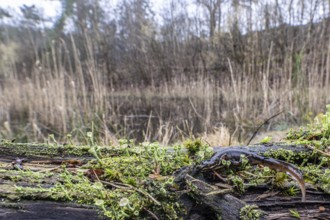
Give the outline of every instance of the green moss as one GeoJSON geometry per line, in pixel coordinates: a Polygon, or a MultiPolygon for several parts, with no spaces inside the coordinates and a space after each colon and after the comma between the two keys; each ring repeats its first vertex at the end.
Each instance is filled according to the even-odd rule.
{"type": "Polygon", "coordinates": [[[187,149],[190,156],[194,157],[196,162],[200,162],[207,159],[211,157],[213,153],[213,149],[207,144],[203,143],[200,139],[192,140],[190,139],[184,142],[184,147],[187,149]]]}
{"type": "Polygon", "coordinates": [[[4,179],[8,179],[14,182],[22,182],[34,184],[42,183],[44,180],[45,179],[49,178],[54,174],[50,173],[45,173],[35,172],[28,170],[14,170],[0,169],[0,178],[4,179]]]}
{"type": "Polygon", "coordinates": [[[230,181],[235,188],[239,193],[244,193],[245,190],[244,185],[244,180],[242,178],[237,175],[234,175],[230,177],[230,181]]]}
{"type": "Polygon", "coordinates": [[[296,196],[297,194],[300,190],[299,188],[295,186],[292,186],[290,187],[285,190],[284,189],[284,194],[290,196],[296,196]]]}
{"type": "Polygon", "coordinates": [[[272,138],[272,137],[267,136],[260,141],[261,144],[265,144],[271,142],[272,138]]]}
{"type": "Polygon", "coordinates": [[[286,139],[288,143],[292,143],[313,146],[320,150],[324,150],[326,146],[330,146],[330,105],[327,105],[327,110],[325,114],[320,114],[315,118],[313,122],[305,127],[301,127],[300,129],[296,130],[290,130],[290,131],[287,135],[286,139]]]}
{"type": "Polygon", "coordinates": [[[188,149],[189,154],[193,155],[195,154],[203,148],[203,144],[201,140],[200,139],[194,140],[189,139],[184,142],[184,147],[188,149]]]}
{"type": "Polygon", "coordinates": [[[240,209],[240,219],[243,220],[256,220],[260,219],[260,218],[263,214],[261,210],[257,208],[259,207],[255,205],[246,205],[240,209]]]}
{"type": "MultiPolygon", "coordinates": [[[[168,189],[175,188],[172,173],[181,167],[193,164],[194,157],[190,157],[183,151],[181,146],[177,145],[169,150],[165,147],[161,147],[158,143],[143,143],[135,146],[126,142],[121,144],[121,146],[108,148],[95,146],[84,146],[80,147],[72,146],[46,145],[48,155],[59,151],[63,154],[68,155],[89,155],[95,158],[83,166],[74,173],[70,172],[63,167],[62,171],[53,177],[41,172],[34,172],[27,170],[15,171],[17,170],[0,170],[0,176],[2,175],[18,184],[25,182],[36,182],[40,184],[48,178],[53,178],[54,186],[47,188],[35,187],[35,184],[29,184],[15,187],[15,194],[6,194],[7,198],[15,199],[26,198],[38,198],[54,200],[69,201],[89,205],[94,205],[100,208],[103,214],[111,219],[119,219],[144,218],[148,217],[148,213],[142,210],[147,209],[155,213],[162,219],[178,219],[181,215],[184,209],[177,202],[177,195],[168,189]],[[94,175],[93,170],[100,172],[98,177],[90,178],[94,175]]],[[[39,150],[40,145],[35,145],[37,149],[30,151],[39,156],[42,151],[39,150]]],[[[8,147],[16,148],[18,145],[8,144],[8,147]]]]}
{"type": "Polygon", "coordinates": [[[294,152],[291,150],[280,148],[281,149],[273,150],[269,150],[264,153],[264,156],[273,158],[289,162],[289,163],[298,164],[298,165],[306,163],[307,161],[311,161],[316,159],[318,155],[319,154],[312,154],[309,152],[304,151],[298,152],[294,152]]]}

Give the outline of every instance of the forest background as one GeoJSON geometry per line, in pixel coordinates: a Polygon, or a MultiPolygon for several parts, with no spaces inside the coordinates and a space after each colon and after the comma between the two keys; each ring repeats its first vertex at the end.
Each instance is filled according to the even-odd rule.
{"type": "Polygon", "coordinates": [[[139,141],[158,141],[164,145],[189,137],[201,136],[213,144],[232,144],[234,139],[240,142],[246,141],[263,121],[278,113],[283,112],[263,126],[263,130],[281,130],[310,121],[317,113],[325,111],[326,104],[330,102],[330,0],[166,0],[162,1],[136,0],[109,1],[103,0],[53,0],[48,3],[58,2],[59,8],[58,13],[51,17],[37,4],[33,5],[23,4],[19,7],[11,8],[0,4],[0,138],[22,141],[45,141],[53,137],[62,142],[69,141],[84,143],[88,138],[88,132],[92,131],[97,142],[101,144],[116,144],[121,137],[139,141]]]}

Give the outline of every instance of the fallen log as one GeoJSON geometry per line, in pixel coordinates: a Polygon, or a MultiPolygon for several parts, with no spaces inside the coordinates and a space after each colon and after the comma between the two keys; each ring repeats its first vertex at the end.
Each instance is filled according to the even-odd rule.
{"type": "MultiPolygon", "coordinates": [[[[238,219],[250,215],[251,219],[255,217],[269,219],[289,219],[293,214],[289,211],[297,212],[302,216],[310,216],[323,218],[327,217],[330,209],[329,194],[322,191],[318,192],[319,186],[307,185],[307,203],[300,202],[299,196],[285,195],[282,191],[297,187],[293,181],[290,186],[276,186],[270,181],[275,179],[276,172],[267,171],[269,176],[263,182],[250,185],[246,179],[253,177],[256,173],[248,174],[249,171],[225,165],[229,169],[222,174],[223,168],[214,170],[216,172],[200,173],[198,167],[201,163],[193,164],[194,156],[190,162],[191,166],[184,166],[188,153],[186,149],[142,147],[97,147],[83,146],[83,147],[41,144],[20,144],[0,142],[0,197],[2,201],[0,205],[0,216],[6,219],[37,219],[101,219],[106,218],[116,213],[125,212],[117,219],[124,219],[136,212],[141,218],[158,219],[173,219],[181,217],[185,219],[217,219],[220,215],[224,219],[238,219]],[[171,171],[181,167],[174,175],[176,183],[182,188],[170,187],[171,171]],[[173,199],[182,203],[180,207],[165,201],[180,193],[181,197],[173,199]],[[130,201],[136,198],[140,201],[145,201],[136,208],[133,203],[124,203],[125,196],[130,201]],[[141,177],[133,179],[125,176],[126,169],[133,169],[128,172],[141,177]],[[109,204],[110,198],[117,198],[115,207],[109,204]],[[240,182],[232,182],[239,180],[228,179],[236,176],[241,178],[240,182]],[[239,184],[244,188],[244,192],[237,191],[239,184]],[[167,163],[174,163],[170,170],[166,167],[167,163]],[[147,169],[135,173],[134,169],[147,169]],[[128,164],[135,164],[131,168],[128,164]],[[186,211],[180,211],[183,207],[186,211]]],[[[320,163],[319,155],[303,145],[278,143],[259,145],[230,147],[230,149],[239,149],[263,156],[274,157],[291,162],[303,163],[302,157],[309,155],[305,163],[320,163]]],[[[262,171],[263,167],[253,166],[249,168],[254,172],[262,171]]],[[[225,148],[213,147],[215,153],[225,148]]],[[[295,195],[300,193],[294,190],[295,195]]]]}

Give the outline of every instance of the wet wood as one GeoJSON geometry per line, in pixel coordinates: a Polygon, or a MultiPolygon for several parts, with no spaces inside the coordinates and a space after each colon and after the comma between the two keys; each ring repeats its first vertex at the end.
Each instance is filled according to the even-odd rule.
{"type": "Polygon", "coordinates": [[[262,155],[266,152],[272,150],[274,150],[275,151],[280,149],[293,151],[293,152],[297,153],[304,152],[312,152],[312,150],[302,145],[296,145],[284,143],[271,143],[267,144],[260,144],[245,146],[240,146],[220,147],[213,147],[213,148],[215,152],[228,148],[233,149],[237,149],[244,150],[248,151],[252,153],[256,153],[262,155]]]}
{"type": "MultiPolygon", "coordinates": [[[[0,142],[0,160],[13,159],[17,157],[23,158],[36,159],[42,160],[49,159],[53,160],[54,162],[59,161],[65,159],[80,158],[80,160],[84,159],[89,160],[94,157],[90,150],[90,146],[86,146],[74,147],[69,145],[53,144],[32,144],[8,143],[0,142]]],[[[281,143],[277,143],[275,144],[252,145],[250,146],[232,146],[229,148],[236,149],[240,149],[247,150],[254,153],[262,154],[270,150],[276,150],[280,149],[291,150],[295,152],[311,152],[312,150],[303,146],[296,145],[292,145],[281,143]]],[[[128,149],[124,149],[120,147],[98,147],[98,151],[103,155],[107,156],[111,156],[124,154],[128,152],[132,153],[136,152],[134,148],[128,149]]],[[[224,147],[213,147],[214,152],[224,149],[224,147]]],[[[167,148],[168,153],[172,153],[174,151],[173,148],[167,148]]]]}
{"type": "MultiPolygon", "coordinates": [[[[277,189],[268,190],[272,188],[271,184],[255,187],[246,187],[246,192],[242,195],[235,193],[227,184],[221,184],[211,183],[205,180],[203,176],[199,176],[194,166],[181,169],[174,174],[177,183],[181,186],[182,194],[180,201],[186,206],[187,214],[183,219],[216,219],[217,215],[229,220],[239,219],[240,209],[246,205],[256,204],[265,214],[263,219],[295,219],[292,215],[289,210],[294,210],[298,212],[302,219],[330,219],[330,195],[311,189],[307,192],[307,203],[300,202],[301,198],[299,194],[294,197],[285,196],[277,189]]],[[[37,187],[48,188],[54,185],[60,178],[56,175],[57,169],[66,164],[68,170],[73,172],[88,161],[95,158],[89,147],[82,147],[74,150],[69,146],[58,145],[20,144],[8,144],[0,143],[0,168],[4,170],[13,170],[16,158],[23,158],[27,160],[23,162],[24,168],[35,172],[46,173],[51,172],[55,175],[44,179],[37,187]]],[[[34,201],[27,197],[19,201],[14,200],[20,198],[19,192],[15,189],[15,185],[20,186],[26,186],[24,180],[15,183],[15,179],[19,178],[18,174],[7,172],[0,172],[0,198],[3,198],[0,204],[0,219],[103,219],[95,208],[88,206],[80,206],[75,204],[64,202],[41,201],[42,198],[46,199],[50,195],[43,195],[43,192],[35,196],[40,199],[34,201]]],[[[233,149],[241,149],[262,155],[267,151],[281,149],[291,150],[295,152],[311,152],[311,150],[302,146],[289,145],[277,143],[273,144],[246,146],[240,146],[230,147],[233,149]]],[[[99,148],[103,156],[120,155],[126,153],[127,149],[123,150],[119,148],[99,148]]],[[[214,151],[218,151],[224,149],[221,147],[214,147],[214,151]]],[[[174,149],[168,148],[168,153],[172,153],[174,149]]],[[[134,149],[129,149],[128,151],[134,154],[134,149]]]]}
{"type": "Polygon", "coordinates": [[[191,187],[192,191],[189,193],[195,200],[204,204],[210,207],[213,211],[222,216],[223,219],[232,220],[239,219],[239,210],[246,205],[246,203],[229,194],[229,193],[233,191],[232,189],[220,189],[217,187],[206,183],[200,180],[196,179],[189,175],[187,175],[185,179],[187,184],[191,187]]]}
{"type": "Polygon", "coordinates": [[[14,202],[10,202],[6,200],[2,200],[0,203],[0,219],[17,220],[41,219],[46,220],[79,220],[83,219],[88,220],[100,220],[104,219],[94,207],[90,206],[84,206],[75,204],[59,202],[47,201],[36,201],[26,200],[14,202]]]}

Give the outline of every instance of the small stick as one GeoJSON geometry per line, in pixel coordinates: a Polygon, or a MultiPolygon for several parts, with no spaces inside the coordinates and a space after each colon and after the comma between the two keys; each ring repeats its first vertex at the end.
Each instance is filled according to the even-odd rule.
{"type": "Polygon", "coordinates": [[[48,168],[37,171],[35,171],[41,173],[54,171],[59,169],[63,166],[61,165],[59,166],[57,166],[52,168],[48,168]]]}
{"type": "MultiPolygon", "coordinates": [[[[149,198],[156,204],[160,206],[162,204],[158,201],[147,192],[146,192],[142,190],[127,184],[121,183],[119,183],[120,185],[125,186],[130,189],[132,189],[144,195],[149,198]]],[[[116,184],[111,183],[106,181],[99,181],[101,182],[118,188],[124,188],[120,186],[119,186],[116,184]]]]}
{"type": "Polygon", "coordinates": [[[144,210],[150,214],[153,219],[158,220],[160,219],[152,212],[146,208],[143,208],[144,210]]]}
{"type": "Polygon", "coordinates": [[[311,146],[307,145],[308,148],[316,151],[320,153],[329,157],[330,157],[330,154],[320,150],[311,146]]]}
{"type": "Polygon", "coordinates": [[[99,183],[100,182],[101,182],[99,178],[94,169],[92,169],[93,172],[95,176],[99,183]]]}
{"type": "Polygon", "coordinates": [[[223,177],[218,173],[215,171],[213,171],[213,174],[221,180],[221,181],[226,182],[227,182],[227,179],[223,177]]]}
{"type": "Polygon", "coordinates": [[[116,188],[123,189],[127,189],[125,190],[129,189],[129,188],[115,184],[111,182],[101,181],[100,182],[105,184],[108,185],[109,185],[116,188]]]}
{"type": "Polygon", "coordinates": [[[272,119],[284,112],[285,111],[280,111],[282,112],[279,112],[267,119],[261,124],[260,124],[253,134],[249,141],[248,141],[247,145],[251,144],[250,143],[256,135],[258,131],[259,131],[262,126],[272,119]]]}

